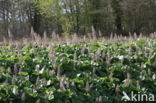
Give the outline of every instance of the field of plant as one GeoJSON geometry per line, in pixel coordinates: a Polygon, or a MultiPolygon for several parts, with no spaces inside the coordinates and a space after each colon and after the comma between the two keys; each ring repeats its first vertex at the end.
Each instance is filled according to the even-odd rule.
{"type": "Polygon", "coordinates": [[[120,103],[124,103],[122,99],[123,91],[127,93],[133,91],[137,93],[148,93],[156,94],[156,38],[154,37],[152,38],[144,38],[115,40],[103,40],[88,42],[71,43],[67,43],[57,44],[53,45],[49,43],[47,44],[42,44],[31,43],[18,45],[12,44],[0,44],[0,103],[120,103]]]}

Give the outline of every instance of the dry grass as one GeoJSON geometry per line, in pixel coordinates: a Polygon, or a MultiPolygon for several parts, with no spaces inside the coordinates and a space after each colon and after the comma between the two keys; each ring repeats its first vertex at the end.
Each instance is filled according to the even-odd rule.
{"type": "Polygon", "coordinates": [[[70,43],[87,42],[95,42],[101,40],[122,40],[120,39],[129,40],[133,40],[139,38],[156,37],[156,32],[152,33],[151,33],[148,35],[144,35],[142,34],[138,35],[134,33],[134,34],[129,33],[129,36],[125,36],[114,34],[110,34],[110,37],[106,37],[102,36],[102,34],[101,33],[97,33],[93,31],[91,32],[93,33],[88,33],[88,34],[83,36],[79,36],[76,34],[71,35],[67,36],[60,36],[54,32],[50,35],[52,36],[47,36],[46,32],[42,38],[39,34],[36,33],[32,30],[30,34],[30,37],[29,38],[13,39],[13,37],[10,33],[8,38],[2,37],[0,39],[0,45],[9,44],[17,44],[17,45],[33,43],[40,44],[49,44],[53,45],[57,44],[70,43]]]}

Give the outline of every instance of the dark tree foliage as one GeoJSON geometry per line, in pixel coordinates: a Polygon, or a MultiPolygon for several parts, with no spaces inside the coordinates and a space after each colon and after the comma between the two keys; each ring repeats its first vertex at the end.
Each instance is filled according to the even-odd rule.
{"type": "Polygon", "coordinates": [[[146,34],[147,33],[154,32],[156,28],[156,0],[0,0],[0,36],[7,36],[10,34],[14,35],[15,37],[19,37],[28,36],[32,27],[36,33],[42,35],[45,30],[49,34],[55,31],[59,34],[66,35],[73,34],[75,33],[84,35],[91,31],[91,27],[94,27],[97,32],[101,31],[103,35],[114,33],[128,35],[130,31],[132,33],[138,33],[136,34],[142,33],[146,34]]]}

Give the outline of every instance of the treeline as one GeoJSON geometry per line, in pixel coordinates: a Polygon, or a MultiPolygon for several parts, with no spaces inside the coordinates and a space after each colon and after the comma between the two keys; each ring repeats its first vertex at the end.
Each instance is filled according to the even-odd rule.
{"type": "Polygon", "coordinates": [[[93,27],[97,33],[100,32],[104,35],[108,35],[114,33],[128,35],[129,32],[134,33],[148,33],[156,31],[156,0],[0,0],[0,35],[5,36],[9,36],[7,35],[12,34],[18,37],[29,36],[32,26],[36,33],[42,35],[46,31],[48,35],[55,31],[57,34],[68,35],[75,33],[80,34],[78,35],[83,35],[91,31],[91,27],[93,27]]]}

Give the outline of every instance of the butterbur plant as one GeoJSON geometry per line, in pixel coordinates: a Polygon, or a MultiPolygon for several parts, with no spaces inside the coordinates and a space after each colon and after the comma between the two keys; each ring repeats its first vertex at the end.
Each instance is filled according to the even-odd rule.
{"type": "Polygon", "coordinates": [[[26,94],[23,92],[21,96],[21,100],[24,101],[26,100],[26,94]]]}
{"type": "MultiPolygon", "coordinates": [[[[63,38],[58,38],[63,41],[57,43],[55,40],[55,43],[49,42],[43,40],[35,34],[32,35],[33,42],[26,41],[23,43],[4,45],[0,49],[0,103],[10,103],[8,102],[17,103],[83,103],[126,103],[122,100],[123,92],[129,93],[132,91],[142,93],[151,93],[155,94],[156,85],[155,87],[156,73],[155,64],[156,57],[155,53],[156,49],[155,37],[150,38],[146,38],[142,37],[133,39],[133,36],[129,38],[119,37],[118,38],[116,34],[116,40],[113,35],[111,40],[104,40],[106,39],[98,40],[95,36],[93,40],[87,41],[85,37],[85,41],[81,41],[76,35],[72,37],[74,41],[69,41],[68,43],[64,43],[63,38]]],[[[56,35],[53,35],[53,39],[57,38],[56,35]]],[[[93,35],[89,35],[91,39],[93,35]]],[[[43,39],[47,39],[46,35],[43,39]]],[[[71,40],[68,37],[67,40],[71,40]]]]}

